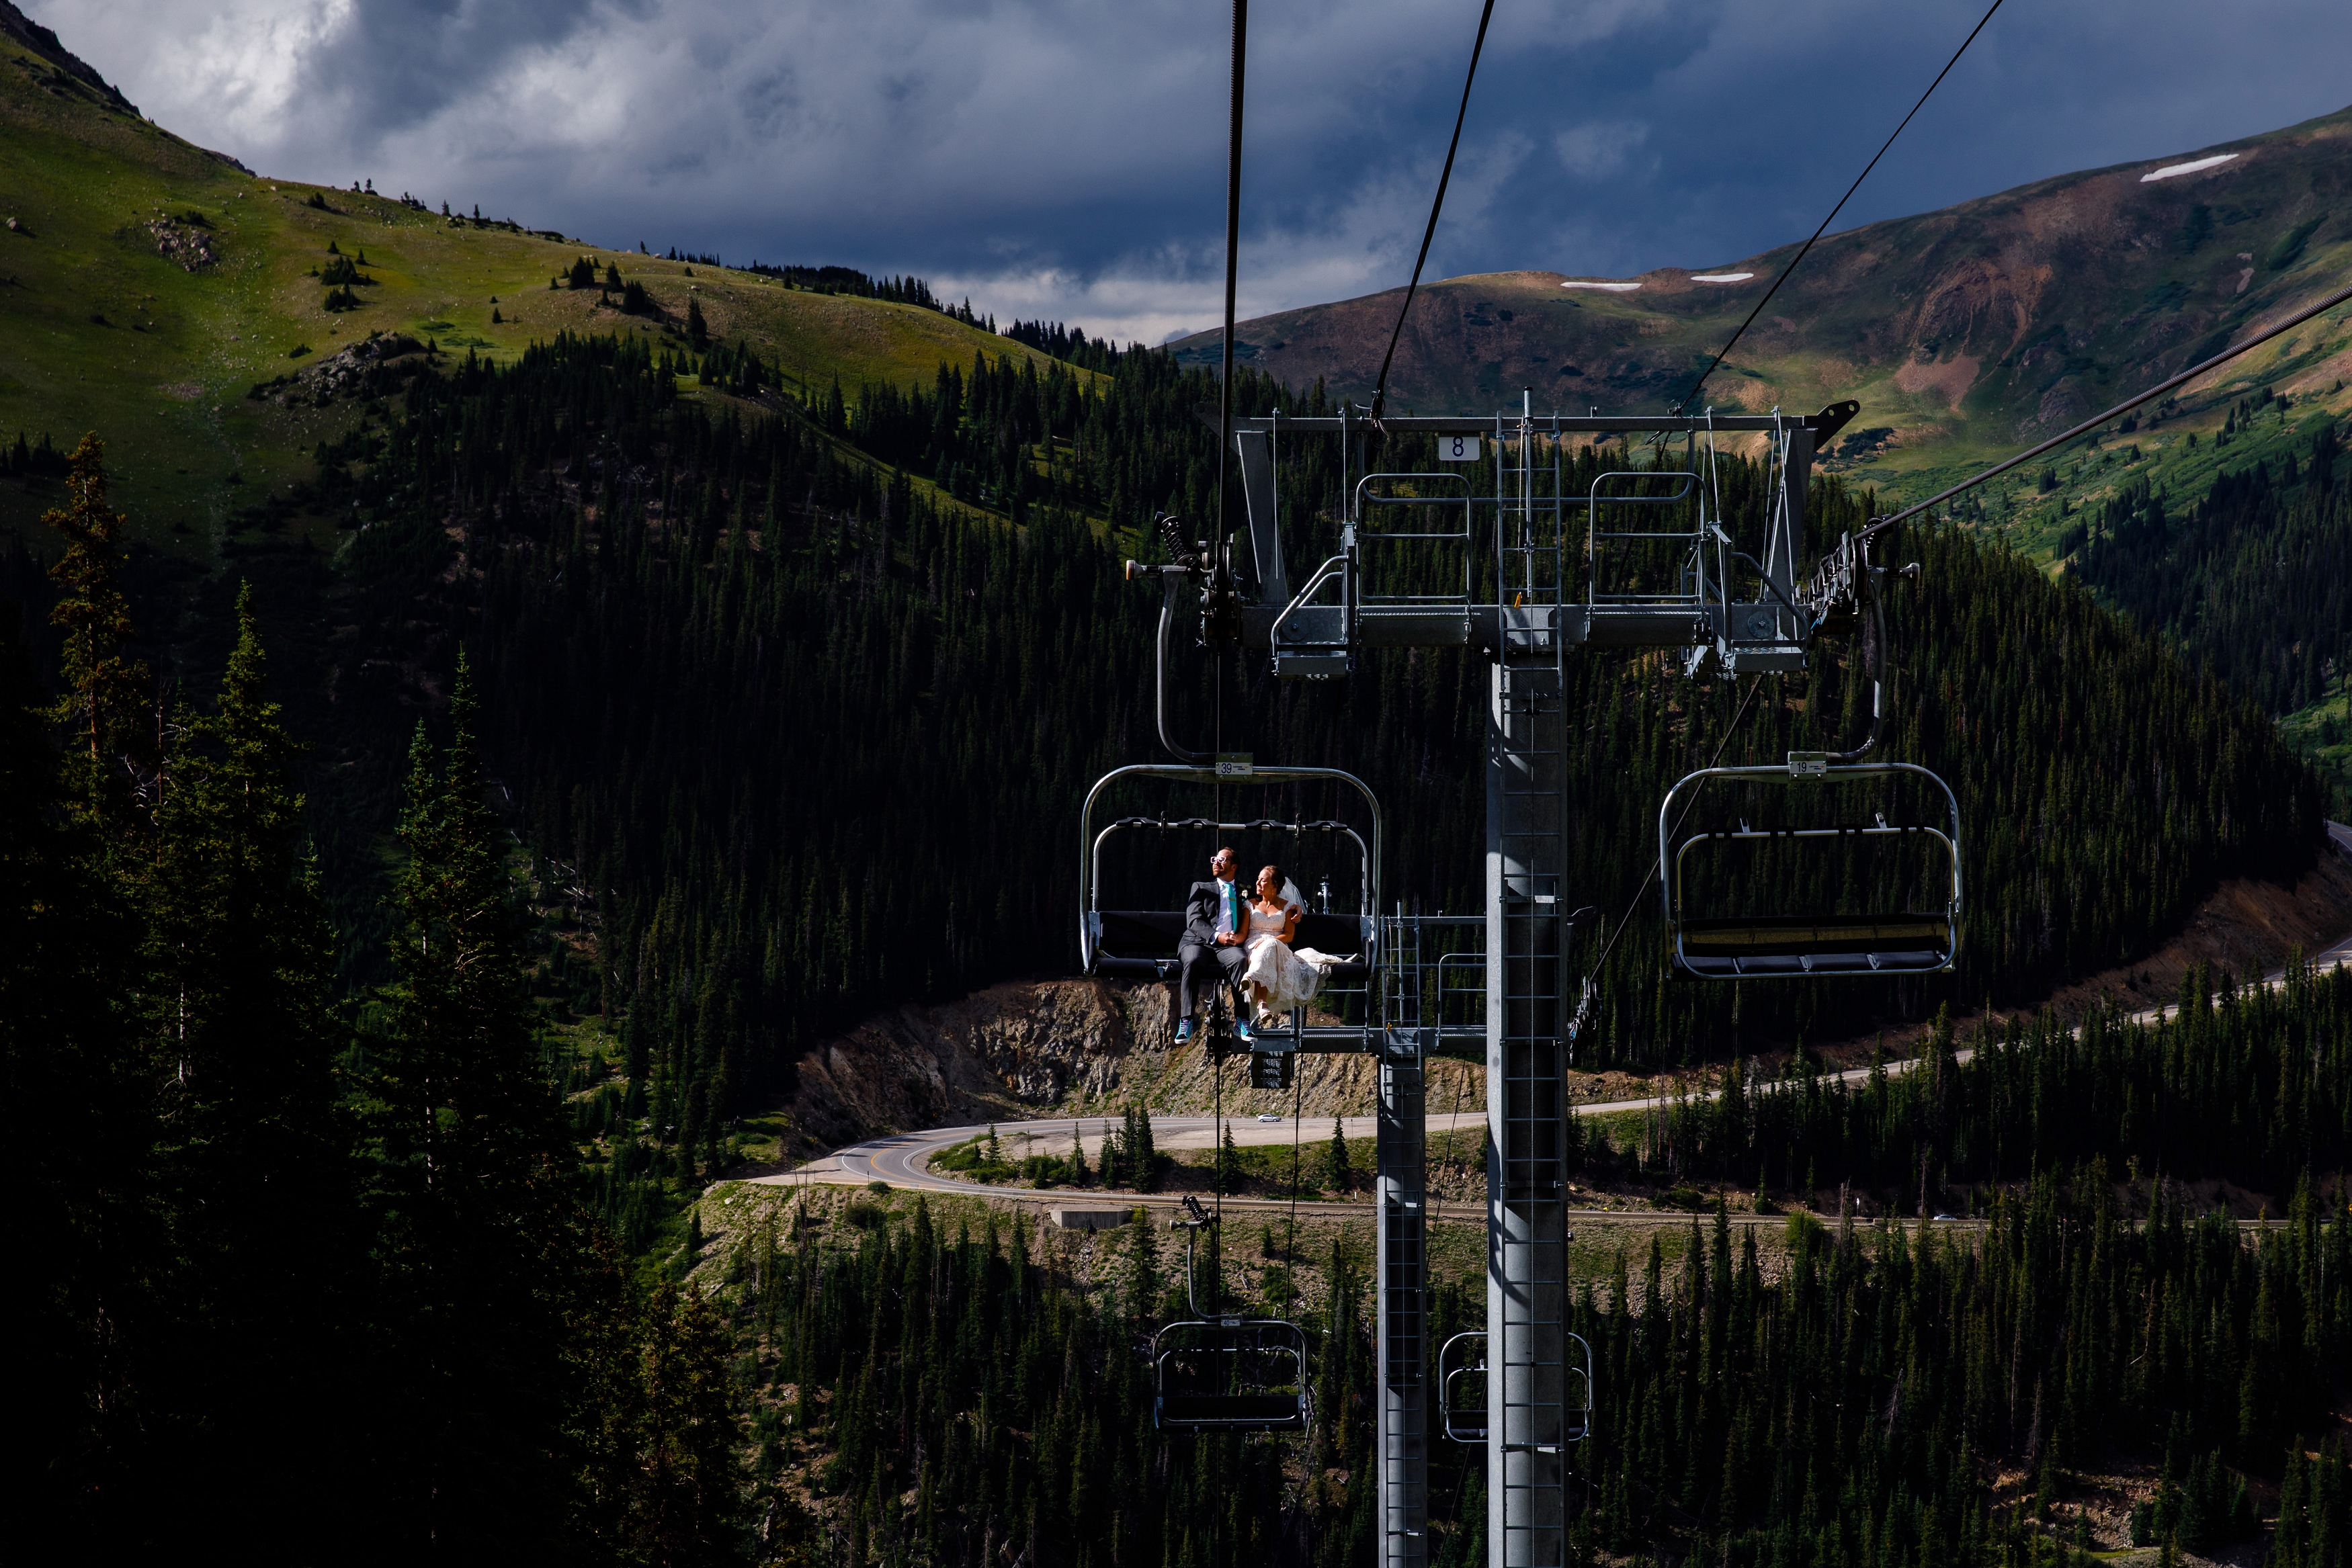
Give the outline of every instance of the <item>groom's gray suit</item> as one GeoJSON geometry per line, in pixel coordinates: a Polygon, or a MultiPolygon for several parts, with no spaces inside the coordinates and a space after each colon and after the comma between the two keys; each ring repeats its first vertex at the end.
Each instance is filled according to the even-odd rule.
{"type": "MultiPolygon", "coordinates": [[[[1213,879],[1192,884],[1188,897],[1185,931],[1179,946],[1180,970],[1179,1018],[1192,1018],[1217,983],[1236,984],[1248,963],[1244,948],[1239,944],[1222,946],[1216,944],[1221,891],[1229,884],[1213,879]]],[[[1245,921],[1245,906],[1236,884],[1234,894],[1235,907],[1245,921]]]]}

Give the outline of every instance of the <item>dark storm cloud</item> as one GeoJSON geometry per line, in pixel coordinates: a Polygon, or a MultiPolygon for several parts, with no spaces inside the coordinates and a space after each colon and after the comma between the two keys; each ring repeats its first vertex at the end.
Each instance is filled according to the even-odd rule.
{"type": "Polygon", "coordinates": [[[425,121],[495,85],[515,57],[560,44],[578,33],[597,8],[590,0],[529,0],[525,3],[483,3],[479,0],[365,0],[342,12],[343,21],[304,55],[301,76],[303,92],[317,95],[327,113],[305,117],[326,120],[355,140],[385,135],[425,121]]]}
{"type": "MultiPolygon", "coordinates": [[[[1148,339],[1213,319],[1219,286],[1226,10],[1213,0],[793,0],[755,7],[711,0],[88,0],[44,19],[160,120],[277,174],[412,191],[599,239],[919,272],[1001,317],[1045,314],[1148,339]]],[[[1769,6],[1706,0],[1505,0],[1498,10],[1432,273],[1536,267],[1597,275],[1727,262],[1809,232],[1981,12],[1975,0],[1792,0],[1769,6]]],[[[2338,0],[2063,1],[2005,7],[1839,224],[1921,210],[2075,168],[2162,156],[2333,110],[2351,95],[2352,10],[2338,0]]],[[[1476,0],[1261,0],[1252,19],[1244,305],[1257,310],[1362,292],[1401,281],[1418,236],[1476,16],[1476,0]]]]}

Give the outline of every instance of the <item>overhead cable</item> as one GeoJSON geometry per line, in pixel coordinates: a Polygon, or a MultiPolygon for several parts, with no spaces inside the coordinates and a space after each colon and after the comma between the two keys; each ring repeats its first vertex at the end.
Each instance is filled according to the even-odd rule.
{"type": "Polygon", "coordinates": [[[1455,123],[1413,271],[1397,317],[1377,380],[1369,416],[1377,423],[1384,409],[1385,387],[1397,344],[1430,249],[1456,155],[1477,67],[1494,8],[1494,0],[1485,0],[1455,123]]]}
{"type": "Polygon", "coordinates": [[[2000,8],[2003,0],[1994,0],[1990,8],[1858,176],[1811,236],[1789,262],[1684,398],[1672,406],[1677,414],[1697,396],[1710,375],[1722,365],[1733,347],[1823,234],[1896,140],[2000,8]]]}
{"type": "Polygon", "coordinates": [[[2347,287],[2254,336],[2082,423],[2065,432],[1901,512],[1874,521],[1857,537],[1864,538],[1909,518],[2052,451],[2092,431],[2107,422],[2168,392],[2327,310],[2352,299],[2352,287],[2347,287]]]}
{"type": "Polygon", "coordinates": [[[1224,299],[1223,338],[1215,548],[1221,552],[1227,538],[1227,469],[1233,455],[1232,411],[1234,343],[1247,0],[1234,0],[1232,14],[1228,187],[1226,208],[1224,299]]]}

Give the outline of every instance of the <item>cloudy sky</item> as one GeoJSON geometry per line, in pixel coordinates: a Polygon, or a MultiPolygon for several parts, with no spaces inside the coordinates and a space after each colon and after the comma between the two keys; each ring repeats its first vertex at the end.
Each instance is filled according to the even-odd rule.
{"type": "MultiPolygon", "coordinates": [[[[1220,298],[1227,28],[1225,0],[68,0],[24,2],[153,119],[271,175],[400,191],[620,245],[916,274],[1002,319],[1039,316],[1146,341],[1214,324],[1220,298]]],[[[1499,0],[1431,276],[1532,267],[1595,277],[1727,262],[1809,232],[1982,12],[1983,0],[1499,0]]],[[[2172,154],[2336,110],[2352,100],[2352,5],[2332,0],[2010,0],[1838,225],[1929,209],[2058,172],[2172,154]]],[[[1252,11],[1242,277],[1245,315],[1398,285],[1410,268],[1477,20],[1478,0],[1260,0],[1252,11]]]]}

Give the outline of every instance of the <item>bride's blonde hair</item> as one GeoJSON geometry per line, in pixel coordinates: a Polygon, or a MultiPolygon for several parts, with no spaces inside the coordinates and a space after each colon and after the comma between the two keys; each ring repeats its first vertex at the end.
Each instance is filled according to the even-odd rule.
{"type": "Polygon", "coordinates": [[[1262,868],[1258,880],[1262,883],[1269,874],[1274,882],[1273,898],[1278,903],[1282,901],[1287,880],[1279,865],[1269,863],[1262,868]]]}

